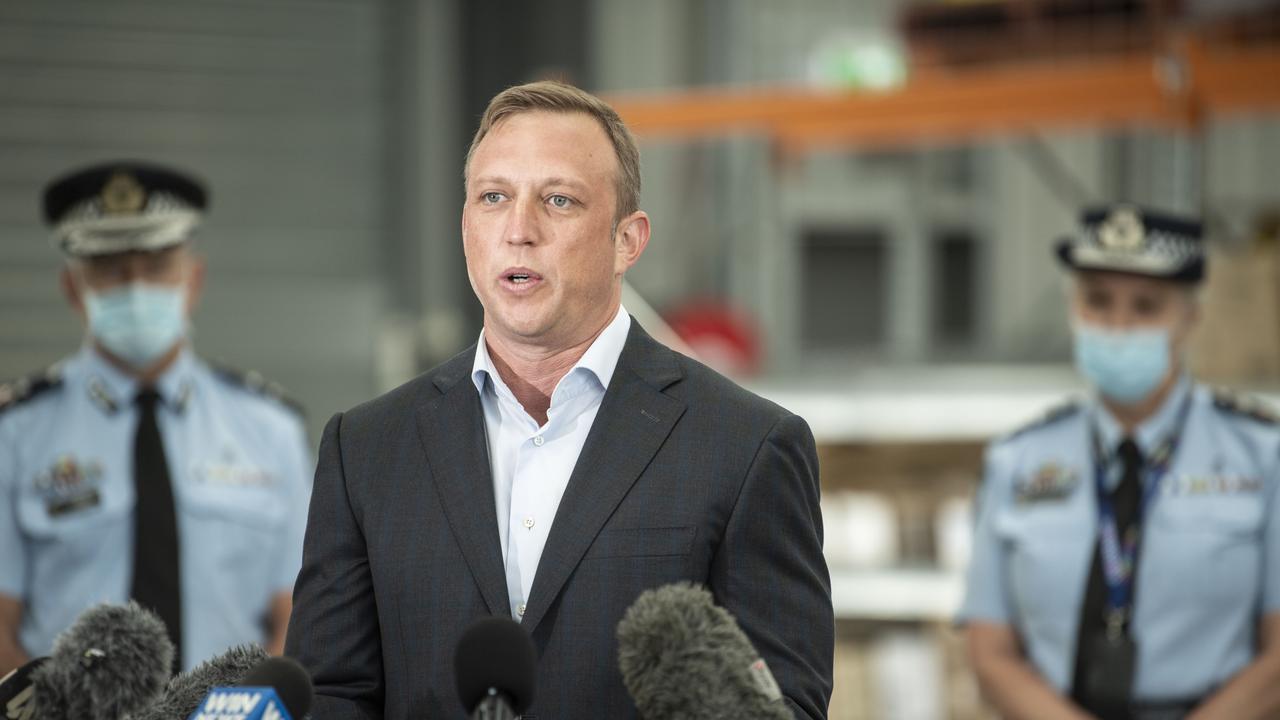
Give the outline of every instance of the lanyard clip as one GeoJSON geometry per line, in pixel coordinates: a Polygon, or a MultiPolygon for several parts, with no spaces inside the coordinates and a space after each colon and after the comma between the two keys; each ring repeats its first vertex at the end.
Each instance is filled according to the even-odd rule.
{"type": "Polygon", "coordinates": [[[1128,623],[1128,610],[1124,608],[1115,608],[1107,611],[1105,620],[1106,628],[1106,637],[1110,642],[1117,643],[1123,640],[1125,636],[1128,623]]]}

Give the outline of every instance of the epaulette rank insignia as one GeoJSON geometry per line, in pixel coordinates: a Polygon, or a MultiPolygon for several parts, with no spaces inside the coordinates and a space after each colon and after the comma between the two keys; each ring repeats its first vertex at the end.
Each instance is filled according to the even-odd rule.
{"type": "Polygon", "coordinates": [[[1004,439],[1011,439],[1027,432],[1047,426],[1073,415],[1084,407],[1077,401],[1068,401],[1053,408],[1038,418],[1020,427],[1005,435],[1004,439]]]}
{"type": "Polygon", "coordinates": [[[49,390],[59,387],[62,383],[62,374],[60,365],[55,364],[42,372],[31,375],[6,383],[0,383],[0,413],[20,405],[49,390]]]}
{"type": "Polygon", "coordinates": [[[256,394],[273,400],[285,406],[300,416],[305,415],[305,410],[301,403],[289,396],[281,385],[266,378],[256,371],[243,371],[220,364],[209,365],[219,377],[228,382],[256,394]]]}
{"type": "Polygon", "coordinates": [[[1235,392],[1221,389],[1216,389],[1213,394],[1213,400],[1215,408],[1228,413],[1245,417],[1266,424],[1273,425],[1280,424],[1280,419],[1270,407],[1258,399],[1235,392]]]}

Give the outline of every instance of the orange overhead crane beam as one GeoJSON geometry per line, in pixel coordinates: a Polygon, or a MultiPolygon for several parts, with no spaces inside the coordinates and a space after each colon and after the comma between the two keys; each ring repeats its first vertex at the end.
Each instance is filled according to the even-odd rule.
{"type": "Polygon", "coordinates": [[[1280,107],[1280,48],[1208,49],[1191,42],[1180,55],[1117,57],[1061,63],[918,73],[904,88],[887,91],[826,92],[792,88],[718,89],[613,96],[608,99],[636,133],[643,137],[700,138],[739,134],[762,134],[790,152],[835,146],[883,146],[962,140],[1001,134],[1016,134],[1054,128],[1136,125],[1192,128],[1206,115],[1280,107]]]}
{"type": "Polygon", "coordinates": [[[1272,46],[1266,48],[1210,51],[1194,46],[1190,52],[1193,90],[1205,107],[1213,112],[1238,112],[1263,109],[1274,109],[1280,107],[1280,48],[1272,46]]]}

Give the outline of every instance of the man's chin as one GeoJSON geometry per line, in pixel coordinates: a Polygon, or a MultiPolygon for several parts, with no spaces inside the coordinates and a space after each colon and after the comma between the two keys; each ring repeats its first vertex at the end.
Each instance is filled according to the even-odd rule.
{"type": "Polygon", "coordinates": [[[526,342],[537,342],[550,336],[555,326],[550,313],[499,312],[490,314],[486,322],[486,327],[492,327],[514,339],[526,342]]]}

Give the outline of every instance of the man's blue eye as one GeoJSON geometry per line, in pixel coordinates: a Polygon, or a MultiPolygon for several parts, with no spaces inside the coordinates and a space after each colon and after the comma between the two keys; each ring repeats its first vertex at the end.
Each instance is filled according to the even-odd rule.
{"type": "Polygon", "coordinates": [[[481,198],[486,202],[491,203],[495,203],[499,201],[501,197],[500,193],[494,192],[486,192],[481,198]]]}
{"type": "Polygon", "coordinates": [[[565,196],[561,195],[555,195],[550,198],[550,202],[556,207],[561,209],[569,207],[572,203],[572,200],[565,196]]]}

